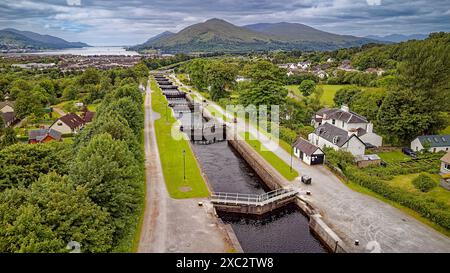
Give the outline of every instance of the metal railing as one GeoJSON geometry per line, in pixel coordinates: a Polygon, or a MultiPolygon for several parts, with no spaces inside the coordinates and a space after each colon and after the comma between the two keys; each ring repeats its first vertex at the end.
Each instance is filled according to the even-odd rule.
{"type": "Polygon", "coordinates": [[[276,190],[259,195],[255,194],[229,193],[223,192],[215,192],[211,194],[211,200],[213,203],[238,204],[262,206],[278,200],[296,195],[298,191],[291,189],[278,189],[276,190]]]}

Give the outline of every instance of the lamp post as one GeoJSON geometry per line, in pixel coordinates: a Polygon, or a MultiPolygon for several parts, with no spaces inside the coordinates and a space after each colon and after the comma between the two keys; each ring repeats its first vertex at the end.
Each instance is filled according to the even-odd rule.
{"type": "Polygon", "coordinates": [[[183,157],[183,178],[185,182],[186,179],[186,159],[185,161],[186,157],[186,151],[184,150],[182,151],[183,157]]]}
{"type": "Polygon", "coordinates": [[[290,157],[291,157],[290,160],[290,171],[292,174],[293,160],[293,145],[291,142],[290,157]]]}

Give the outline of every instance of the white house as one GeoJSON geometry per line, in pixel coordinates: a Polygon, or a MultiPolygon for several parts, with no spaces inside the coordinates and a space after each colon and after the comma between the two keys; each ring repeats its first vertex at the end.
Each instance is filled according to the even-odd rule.
{"type": "Polygon", "coordinates": [[[373,124],[369,122],[366,118],[362,116],[350,111],[349,106],[343,105],[340,109],[334,108],[325,108],[318,111],[314,116],[311,122],[312,126],[316,128],[322,125],[327,123],[337,127],[349,133],[357,135],[364,143],[373,145],[377,147],[382,146],[382,137],[373,132],[373,124]]]}
{"type": "Polygon", "coordinates": [[[303,62],[299,62],[297,65],[297,67],[303,70],[306,70],[310,68],[311,64],[311,62],[310,61],[307,61],[303,62]]]}
{"type": "Polygon", "coordinates": [[[347,151],[353,154],[354,156],[363,155],[365,154],[365,143],[354,133],[349,132],[335,126],[329,123],[324,123],[316,128],[315,131],[308,136],[310,142],[315,145],[323,149],[327,147],[332,148],[336,150],[340,150],[347,151]]]}
{"type": "Polygon", "coordinates": [[[428,151],[433,152],[445,151],[449,151],[450,149],[450,135],[423,135],[425,136],[420,136],[415,139],[411,142],[411,149],[415,151],[420,151],[422,150],[426,147],[428,147],[428,151]]]}
{"type": "Polygon", "coordinates": [[[85,122],[82,118],[77,115],[73,113],[69,113],[64,116],[61,117],[52,124],[49,129],[52,129],[62,134],[63,135],[74,134],[79,132],[83,127],[85,123],[85,122]]]}
{"type": "Polygon", "coordinates": [[[320,79],[324,79],[328,77],[328,75],[325,71],[321,70],[320,70],[316,72],[316,74],[320,79]]]}
{"type": "Polygon", "coordinates": [[[318,147],[312,144],[306,140],[300,137],[296,140],[296,141],[293,146],[295,156],[297,157],[306,163],[306,164],[311,165],[323,164],[325,156],[324,152],[318,147]]]}

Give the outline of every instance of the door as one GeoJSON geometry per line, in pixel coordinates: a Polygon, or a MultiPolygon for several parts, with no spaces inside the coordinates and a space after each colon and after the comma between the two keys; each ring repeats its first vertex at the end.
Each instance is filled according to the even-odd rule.
{"type": "Polygon", "coordinates": [[[323,164],[324,160],[324,155],[322,154],[318,155],[312,155],[311,158],[311,165],[314,165],[323,164]]]}

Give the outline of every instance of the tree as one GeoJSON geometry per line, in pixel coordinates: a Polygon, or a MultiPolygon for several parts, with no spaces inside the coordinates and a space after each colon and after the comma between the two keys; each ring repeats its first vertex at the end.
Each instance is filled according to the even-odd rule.
{"type": "Polygon", "coordinates": [[[0,131],[0,149],[1,149],[14,144],[18,142],[14,129],[8,127],[0,131]]]}
{"type": "Polygon", "coordinates": [[[95,85],[100,83],[100,80],[101,76],[98,70],[93,68],[89,68],[83,72],[78,81],[79,85],[82,86],[87,84],[91,84],[95,85]]]}
{"type": "Polygon", "coordinates": [[[129,217],[137,210],[142,199],[142,178],[139,171],[139,165],[136,161],[133,154],[128,150],[127,145],[124,141],[113,140],[109,134],[102,134],[93,137],[87,146],[80,149],[70,171],[70,177],[75,184],[86,188],[88,195],[95,203],[104,208],[112,215],[116,230],[116,236],[121,237],[122,233],[127,227],[129,217]]]}
{"type": "Polygon", "coordinates": [[[10,189],[0,193],[0,252],[67,252],[66,246],[69,241],[76,241],[80,243],[82,252],[106,252],[112,248],[112,234],[114,230],[110,223],[110,216],[90,200],[85,189],[81,187],[75,188],[74,184],[66,177],[62,177],[53,173],[42,177],[28,188],[18,188],[10,189]]]}
{"type": "Polygon", "coordinates": [[[265,80],[261,82],[252,82],[247,88],[243,90],[240,96],[241,101],[245,105],[256,105],[254,106],[266,105],[270,112],[270,106],[275,105],[282,105],[285,103],[288,92],[279,82],[269,80],[265,80]]]}
{"type": "Polygon", "coordinates": [[[270,62],[265,60],[258,60],[258,61],[245,65],[242,71],[243,75],[251,79],[256,82],[268,80],[274,82],[285,83],[287,77],[285,72],[277,66],[270,62]]]}
{"type": "Polygon", "coordinates": [[[237,75],[237,67],[233,64],[224,63],[223,61],[215,61],[210,63],[206,67],[206,79],[208,86],[209,84],[210,90],[211,98],[216,101],[227,96],[226,92],[226,88],[232,85],[237,75]]]}
{"type": "Polygon", "coordinates": [[[300,84],[299,89],[303,96],[307,97],[313,93],[316,87],[316,85],[314,81],[310,80],[305,80],[300,84]]]}
{"type": "Polygon", "coordinates": [[[36,117],[40,117],[44,114],[44,110],[43,112],[45,97],[44,99],[41,92],[40,94],[39,88],[35,88],[30,92],[25,92],[27,91],[20,92],[17,98],[15,106],[15,110],[17,117],[22,119],[33,113],[36,117]]]}
{"type": "Polygon", "coordinates": [[[334,102],[336,106],[340,106],[345,104],[347,105],[351,105],[354,97],[362,93],[361,89],[355,86],[349,86],[339,89],[336,93],[334,98],[334,102]]]}
{"type": "Polygon", "coordinates": [[[101,108],[101,114],[109,112],[114,112],[125,119],[127,122],[129,127],[133,130],[134,134],[138,136],[143,128],[144,118],[142,110],[142,104],[137,104],[129,97],[125,97],[115,101],[110,104],[105,108],[101,108]]]}
{"type": "Polygon", "coordinates": [[[77,98],[78,92],[77,88],[75,86],[71,85],[70,85],[65,88],[62,95],[64,100],[75,100],[77,98]]]}

